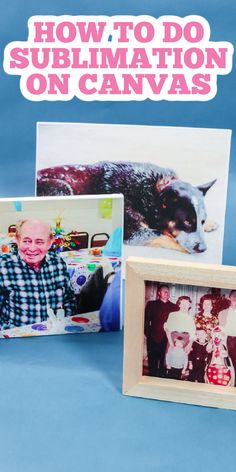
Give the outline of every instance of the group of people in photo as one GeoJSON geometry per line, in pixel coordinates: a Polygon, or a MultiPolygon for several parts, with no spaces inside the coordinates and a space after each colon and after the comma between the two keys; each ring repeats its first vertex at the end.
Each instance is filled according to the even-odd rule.
{"type": "Polygon", "coordinates": [[[145,325],[144,330],[147,354],[147,369],[143,368],[143,373],[151,376],[196,382],[207,383],[224,386],[235,386],[236,354],[236,290],[233,290],[226,295],[221,293],[219,289],[212,289],[202,295],[195,304],[189,295],[180,295],[175,302],[171,301],[171,287],[167,285],[158,285],[157,300],[148,300],[145,310],[145,325]]]}

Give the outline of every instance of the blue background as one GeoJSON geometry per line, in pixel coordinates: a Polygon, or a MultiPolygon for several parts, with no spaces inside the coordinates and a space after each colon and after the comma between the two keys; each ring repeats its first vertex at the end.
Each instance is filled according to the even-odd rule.
{"type": "MultiPolygon", "coordinates": [[[[0,347],[0,366],[1,371],[0,398],[1,417],[0,426],[1,466],[4,471],[64,471],[68,469],[107,471],[114,470],[181,471],[205,469],[217,471],[227,468],[228,472],[235,471],[235,427],[236,413],[228,411],[124,397],[121,393],[122,349],[122,333],[110,333],[108,334],[71,336],[3,341],[0,347]]],[[[223,263],[236,265],[236,248],[234,228],[236,209],[235,186],[236,163],[235,154],[236,149],[235,68],[230,75],[218,77],[218,95],[210,102],[153,102],[149,100],[142,102],[83,102],[75,99],[70,102],[30,102],[23,97],[19,89],[19,77],[6,75],[1,66],[0,83],[0,196],[25,196],[34,194],[36,121],[47,121],[115,123],[220,128],[228,128],[233,130],[223,263]]],[[[169,15],[183,16],[197,14],[205,17],[211,25],[211,39],[215,41],[226,40],[236,45],[236,6],[234,0],[223,1],[215,0],[145,0],[100,0],[97,5],[92,1],[58,0],[24,1],[10,0],[2,5],[0,23],[1,64],[5,45],[13,40],[27,40],[27,19],[33,15],[65,14],[76,15],[136,15],[145,14],[154,16],[169,15]]]]}

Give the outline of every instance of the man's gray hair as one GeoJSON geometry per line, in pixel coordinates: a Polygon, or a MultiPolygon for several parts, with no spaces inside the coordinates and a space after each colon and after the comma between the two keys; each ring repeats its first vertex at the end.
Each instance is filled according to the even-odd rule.
{"type": "MultiPolygon", "coordinates": [[[[19,220],[16,224],[16,238],[19,238],[21,233],[22,226],[27,222],[31,221],[35,221],[36,220],[26,219],[22,219],[24,220],[19,220]]],[[[51,240],[53,237],[53,231],[50,225],[49,226],[50,230],[49,231],[49,236],[51,240]]],[[[45,224],[47,223],[43,222],[41,222],[45,224]]],[[[38,219],[37,221],[39,221],[38,219]]]]}

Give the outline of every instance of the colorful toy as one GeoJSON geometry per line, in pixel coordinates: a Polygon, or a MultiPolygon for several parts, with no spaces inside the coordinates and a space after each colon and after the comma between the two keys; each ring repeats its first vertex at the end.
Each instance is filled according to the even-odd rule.
{"type": "Polygon", "coordinates": [[[6,254],[14,251],[14,250],[16,246],[16,242],[14,237],[4,236],[6,235],[0,235],[0,254],[6,254]]]}
{"type": "Polygon", "coordinates": [[[235,373],[229,358],[227,350],[224,344],[224,334],[221,328],[218,325],[212,332],[212,340],[213,346],[212,357],[209,365],[206,370],[206,383],[215,385],[228,386],[234,386],[234,377],[235,373]]]}
{"type": "Polygon", "coordinates": [[[94,255],[95,256],[100,256],[102,252],[100,248],[96,247],[92,248],[89,250],[90,254],[94,255]]]}

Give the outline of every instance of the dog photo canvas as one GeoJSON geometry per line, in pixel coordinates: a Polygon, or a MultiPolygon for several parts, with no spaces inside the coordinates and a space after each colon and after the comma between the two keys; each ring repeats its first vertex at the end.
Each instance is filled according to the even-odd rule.
{"type": "Polygon", "coordinates": [[[81,333],[120,330],[122,325],[120,316],[121,296],[121,263],[123,235],[123,195],[98,195],[96,196],[47,197],[42,198],[0,199],[0,337],[8,338],[56,334],[81,333]]]}
{"type": "Polygon", "coordinates": [[[36,191],[38,196],[72,195],[110,193],[122,193],[124,197],[124,256],[138,255],[171,259],[191,260],[209,263],[221,263],[223,246],[231,131],[230,130],[216,129],[99,124],[64,123],[37,123],[37,176],[36,191]]]}

